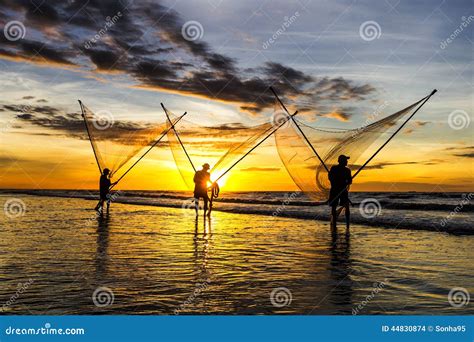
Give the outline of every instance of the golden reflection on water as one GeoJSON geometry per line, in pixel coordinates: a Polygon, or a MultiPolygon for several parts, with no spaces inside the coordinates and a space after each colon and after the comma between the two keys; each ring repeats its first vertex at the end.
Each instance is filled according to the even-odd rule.
{"type": "Polygon", "coordinates": [[[97,216],[91,209],[93,202],[81,200],[24,196],[29,213],[16,220],[2,219],[0,266],[1,281],[0,298],[4,304],[17,290],[18,284],[32,278],[33,282],[14,304],[6,308],[7,313],[64,314],[109,313],[150,314],[187,314],[206,313],[229,314],[351,314],[356,306],[365,302],[359,314],[389,313],[446,314],[473,313],[472,304],[456,310],[448,304],[446,295],[453,286],[466,287],[474,294],[472,270],[468,260],[472,259],[473,237],[462,237],[423,231],[412,231],[352,226],[350,233],[342,228],[332,232],[327,223],[266,216],[213,212],[212,218],[195,217],[193,210],[113,204],[110,213],[97,216]],[[102,308],[96,307],[91,298],[94,290],[101,285],[112,289],[115,297],[113,304],[102,308]],[[292,294],[288,305],[274,306],[270,297],[273,290],[284,287],[292,294]],[[384,288],[368,301],[376,283],[384,282],[384,288]]]}

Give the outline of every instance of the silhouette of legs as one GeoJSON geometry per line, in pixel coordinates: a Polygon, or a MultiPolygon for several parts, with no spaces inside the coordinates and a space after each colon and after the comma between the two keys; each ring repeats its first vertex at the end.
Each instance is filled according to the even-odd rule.
{"type": "Polygon", "coordinates": [[[204,216],[206,216],[206,213],[209,208],[209,197],[205,196],[202,198],[204,202],[204,216]]]}
{"type": "Polygon", "coordinates": [[[195,196],[194,201],[195,209],[196,217],[198,216],[199,206],[199,198],[196,198],[195,196]]]}
{"type": "Polygon", "coordinates": [[[101,213],[103,211],[104,199],[100,199],[98,203],[95,208],[96,211],[100,211],[101,213]]]}
{"type": "Polygon", "coordinates": [[[348,231],[350,226],[350,207],[349,203],[346,203],[344,207],[345,211],[346,226],[346,230],[348,231]]]}
{"type": "Polygon", "coordinates": [[[337,219],[339,215],[337,208],[337,205],[332,205],[331,208],[331,222],[330,222],[332,230],[333,229],[335,229],[337,225],[337,219]]]}

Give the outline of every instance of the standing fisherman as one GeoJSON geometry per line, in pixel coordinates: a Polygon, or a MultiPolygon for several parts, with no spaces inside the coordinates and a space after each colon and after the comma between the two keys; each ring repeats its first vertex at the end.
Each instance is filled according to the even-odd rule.
{"type": "Polygon", "coordinates": [[[331,185],[330,193],[328,202],[331,207],[331,226],[336,228],[336,224],[340,211],[336,210],[338,205],[345,209],[346,227],[349,230],[350,222],[350,211],[349,207],[351,203],[348,194],[350,186],[352,183],[352,179],[351,170],[347,166],[349,157],[341,154],[338,158],[338,164],[331,167],[328,175],[331,185]]]}
{"type": "Polygon", "coordinates": [[[107,201],[107,211],[109,210],[110,204],[110,187],[116,184],[117,183],[111,183],[111,181],[109,177],[110,171],[108,168],[105,168],[100,178],[99,184],[100,198],[95,210],[101,212],[103,211],[103,206],[105,201],[107,201]]]}
{"type": "Polygon", "coordinates": [[[195,184],[194,193],[196,216],[198,216],[199,204],[199,199],[203,197],[204,205],[204,215],[208,214],[210,216],[210,210],[208,211],[209,198],[208,193],[208,183],[210,183],[210,172],[209,174],[210,164],[206,163],[202,165],[202,170],[196,171],[195,175],[193,180],[195,184]]]}

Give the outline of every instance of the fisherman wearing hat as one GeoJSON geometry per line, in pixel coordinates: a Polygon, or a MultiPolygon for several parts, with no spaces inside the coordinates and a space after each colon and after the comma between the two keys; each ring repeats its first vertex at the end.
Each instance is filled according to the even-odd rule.
{"type": "Polygon", "coordinates": [[[352,177],[350,169],[347,167],[349,156],[341,155],[338,158],[338,164],[331,167],[328,175],[331,185],[328,203],[331,208],[331,223],[332,227],[336,227],[337,218],[342,209],[345,209],[346,226],[349,230],[350,220],[350,213],[349,206],[351,203],[348,194],[349,188],[352,183],[352,177]],[[338,204],[342,207],[338,212],[337,210],[338,204]]]}
{"type": "Polygon", "coordinates": [[[99,202],[96,207],[95,210],[102,212],[103,208],[104,202],[107,201],[107,211],[109,210],[110,202],[109,195],[110,191],[110,187],[116,183],[111,183],[111,181],[109,177],[110,171],[108,168],[104,168],[102,174],[100,178],[99,186],[100,190],[100,197],[99,202]]]}
{"type": "MultiPolygon", "coordinates": [[[[196,216],[198,215],[199,203],[199,199],[203,197],[204,203],[204,216],[208,210],[209,197],[208,196],[208,185],[210,182],[210,172],[209,174],[210,164],[206,163],[202,165],[202,170],[196,171],[195,175],[193,180],[195,184],[194,193],[195,204],[196,216]]],[[[210,214],[210,211],[207,213],[210,214]]]]}

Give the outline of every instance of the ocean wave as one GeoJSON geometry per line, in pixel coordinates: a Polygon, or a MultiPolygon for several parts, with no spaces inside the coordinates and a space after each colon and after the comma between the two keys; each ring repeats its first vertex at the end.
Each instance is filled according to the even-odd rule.
{"type": "MultiPolygon", "coordinates": [[[[425,200],[420,202],[420,196],[415,196],[413,202],[407,202],[403,194],[355,193],[353,197],[353,207],[351,211],[351,222],[368,226],[399,228],[418,230],[418,229],[459,234],[474,234],[471,222],[473,221],[473,206],[468,204],[462,206],[461,210],[455,211],[462,194],[441,194],[424,194],[425,200]],[[378,201],[381,211],[378,215],[364,215],[359,209],[359,205],[364,198],[374,198],[378,201]],[[396,202],[393,198],[404,198],[403,202],[396,202]],[[447,200],[452,203],[440,203],[447,200]],[[454,211],[457,215],[451,215],[454,211]]],[[[305,198],[301,193],[291,196],[286,193],[270,193],[231,193],[217,199],[214,208],[219,211],[243,214],[253,214],[287,218],[324,221],[329,222],[329,209],[327,205],[316,205],[305,198]]],[[[135,205],[183,208],[183,204],[190,199],[190,194],[186,192],[121,191],[114,202],[135,205]]],[[[79,190],[4,190],[0,192],[28,194],[29,195],[74,198],[82,198],[88,200],[97,200],[99,194],[95,191],[79,190]]]]}

